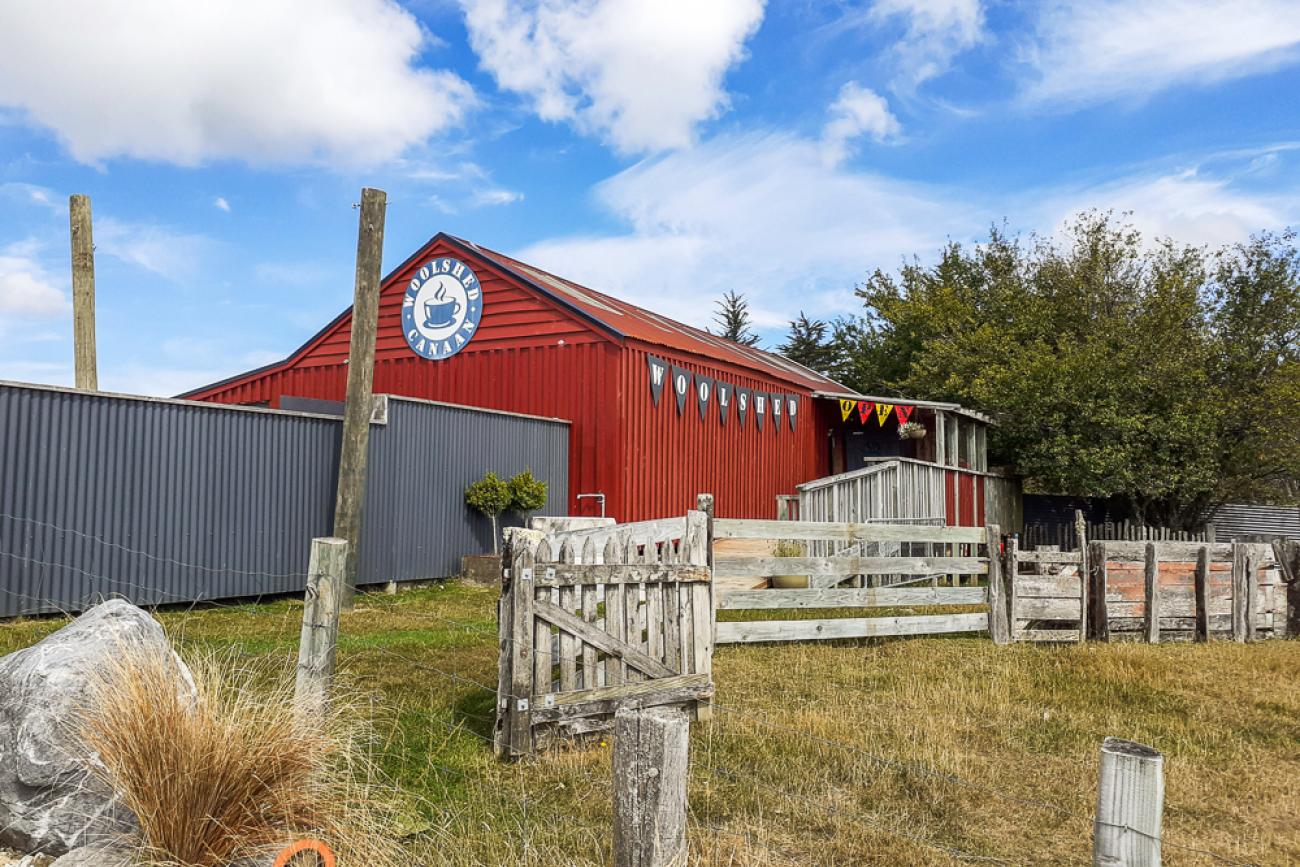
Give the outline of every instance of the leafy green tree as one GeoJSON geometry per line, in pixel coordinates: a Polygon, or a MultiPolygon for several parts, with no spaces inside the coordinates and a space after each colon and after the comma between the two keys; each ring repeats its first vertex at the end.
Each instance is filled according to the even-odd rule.
{"type": "Polygon", "coordinates": [[[720,329],[715,334],[745,346],[755,346],[759,339],[758,335],[752,332],[748,304],[743,295],[732,290],[728,292],[714,304],[717,308],[714,319],[720,329]]]}
{"type": "Polygon", "coordinates": [[[510,507],[522,513],[526,521],[532,513],[546,506],[548,491],[548,486],[546,482],[536,479],[528,468],[512,477],[508,484],[511,502],[510,507]]]}
{"type": "Polygon", "coordinates": [[[968,248],[950,243],[932,266],[911,262],[896,275],[875,272],[857,291],[865,312],[842,331],[843,382],[868,393],[899,393],[955,401],[986,411],[998,420],[989,442],[995,458],[1014,463],[1034,490],[1113,498],[1135,517],[1153,524],[1193,527],[1208,508],[1233,498],[1292,498],[1300,464],[1294,409],[1300,399],[1300,265],[1292,236],[1265,236],[1215,253],[1166,241],[1152,244],[1110,213],[1082,213],[1057,239],[1032,238],[1025,244],[995,228],[986,243],[968,248]]]}
{"type": "Polygon", "coordinates": [[[492,522],[493,553],[499,553],[498,517],[512,505],[512,494],[510,485],[490,470],[479,480],[469,485],[466,489],[465,496],[467,505],[488,516],[492,522]]]}

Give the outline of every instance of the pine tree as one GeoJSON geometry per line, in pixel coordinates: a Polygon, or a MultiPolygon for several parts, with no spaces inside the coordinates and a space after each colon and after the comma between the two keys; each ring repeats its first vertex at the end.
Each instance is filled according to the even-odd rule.
{"type": "Polygon", "coordinates": [[[802,310],[797,319],[790,322],[790,330],[785,343],[778,347],[778,352],[790,359],[820,373],[829,374],[835,366],[838,354],[835,343],[828,335],[829,326],[825,321],[808,318],[802,310]]]}
{"type": "Polygon", "coordinates": [[[716,304],[718,311],[714,317],[721,330],[714,333],[744,346],[755,346],[760,338],[750,330],[750,316],[748,310],[748,304],[743,295],[732,290],[726,293],[716,304]]]}

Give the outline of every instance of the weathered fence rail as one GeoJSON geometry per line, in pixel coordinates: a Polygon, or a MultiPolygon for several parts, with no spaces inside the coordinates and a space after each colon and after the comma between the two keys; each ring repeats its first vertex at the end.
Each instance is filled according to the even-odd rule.
{"type": "MultiPolygon", "coordinates": [[[[842,551],[891,544],[897,555],[830,554],[821,556],[735,556],[717,559],[714,572],[717,579],[740,578],[759,581],[779,576],[807,576],[808,589],[719,589],[716,594],[718,610],[778,612],[784,610],[880,608],[885,607],[987,605],[988,591],[977,583],[991,571],[987,551],[988,539],[998,540],[998,529],[838,522],[718,520],[712,525],[715,539],[781,540],[823,545],[822,550],[842,551]],[[932,587],[861,586],[876,577],[902,581],[915,576],[930,580],[932,587]],[[912,547],[940,551],[936,554],[913,555],[912,547]]],[[[837,617],[822,619],[762,619],[718,622],[716,636],[717,644],[973,632],[989,628],[989,613],[954,613],[873,617],[837,617]]]]}
{"type": "Polygon", "coordinates": [[[700,719],[708,714],[707,701],[712,694],[713,598],[709,560],[708,515],[694,510],[682,518],[548,534],[515,530],[507,536],[499,614],[500,644],[496,746],[501,755],[523,756],[554,738],[609,728],[618,708],[689,704],[700,719]]]}

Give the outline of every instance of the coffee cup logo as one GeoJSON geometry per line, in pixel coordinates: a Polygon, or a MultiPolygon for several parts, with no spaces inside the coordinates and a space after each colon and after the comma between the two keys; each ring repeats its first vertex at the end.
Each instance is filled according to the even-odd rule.
{"type": "Polygon", "coordinates": [[[403,300],[402,327],[407,343],[416,354],[430,360],[442,360],[455,355],[468,344],[478,329],[483,310],[483,290],[473,270],[461,260],[445,257],[432,260],[419,269],[408,284],[403,300]]]}

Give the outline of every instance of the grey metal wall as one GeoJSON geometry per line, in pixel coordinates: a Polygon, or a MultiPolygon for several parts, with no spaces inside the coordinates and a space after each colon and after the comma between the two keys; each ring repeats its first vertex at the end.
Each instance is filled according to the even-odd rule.
{"type": "MultiPolygon", "coordinates": [[[[492,552],[491,520],[466,508],[463,493],[466,486],[490,470],[505,478],[527,468],[548,483],[548,504],[536,514],[561,515],[567,512],[569,425],[535,418],[390,397],[387,426],[372,426],[363,534],[358,569],[360,582],[434,578],[458,573],[462,554],[492,552]]],[[[520,516],[507,514],[503,523],[521,525],[520,516]]]]}
{"type": "MultiPolygon", "coordinates": [[[[331,526],[341,422],[327,415],[236,408],[190,402],[89,394],[63,389],[0,383],[0,616],[79,610],[106,596],[119,595],[139,604],[160,604],[293,592],[303,587],[311,537],[328,534],[331,526]]],[[[359,578],[363,582],[444,576],[456,572],[458,555],[491,548],[486,521],[463,506],[463,484],[490,468],[503,473],[527,466],[551,485],[551,503],[567,503],[568,424],[396,399],[390,401],[389,424],[372,426],[369,482],[359,578]]]]}
{"type": "Polygon", "coordinates": [[[1215,525],[1215,539],[1221,542],[1245,536],[1284,536],[1300,540],[1300,506],[1265,506],[1245,504],[1227,504],[1218,508],[1208,520],[1215,525]]]}

